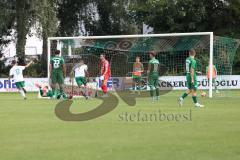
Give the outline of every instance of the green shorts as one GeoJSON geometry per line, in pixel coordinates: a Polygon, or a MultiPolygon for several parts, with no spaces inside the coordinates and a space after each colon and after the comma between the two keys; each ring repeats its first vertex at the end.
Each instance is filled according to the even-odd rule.
{"type": "Polygon", "coordinates": [[[78,86],[86,85],[87,81],[86,83],[86,78],[84,77],[75,77],[76,82],[78,86]]]}
{"type": "Polygon", "coordinates": [[[64,78],[62,73],[53,73],[52,75],[52,79],[51,79],[53,84],[64,84],[64,78]]]}
{"type": "Polygon", "coordinates": [[[141,76],[133,76],[133,82],[139,83],[140,81],[141,83],[142,77],[141,76]]]}
{"type": "Polygon", "coordinates": [[[21,88],[25,87],[25,82],[23,81],[21,82],[16,82],[15,84],[17,88],[21,88]]]}
{"type": "Polygon", "coordinates": [[[159,82],[158,84],[159,80],[159,75],[157,73],[153,73],[149,75],[148,79],[149,85],[151,89],[155,88],[159,88],[159,82]]]}
{"type": "Polygon", "coordinates": [[[196,76],[194,79],[195,79],[193,84],[192,82],[192,79],[190,75],[188,75],[186,76],[187,82],[187,86],[189,90],[197,90],[198,88],[198,84],[196,76]]]}

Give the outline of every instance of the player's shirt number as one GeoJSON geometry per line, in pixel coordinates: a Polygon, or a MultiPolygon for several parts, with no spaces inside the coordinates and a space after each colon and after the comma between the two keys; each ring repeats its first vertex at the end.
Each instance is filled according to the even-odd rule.
{"type": "Polygon", "coordinates": [[[60,67],[60,60],[58,59],[53,59],[53,66],[56,70],[57,69],[60,67]]]}
{"type": "Polygon", "coordinates": [[[19,75],[20,73],[20,69],[16,69],[16,74],[19,75]]]}
{"type": "Polygon", "coordinates": [[[159,64],[155,63],[151,66],[154,66],[151,68],[153,68],[152,72],[158,72],[158,70],[159,64]]]}

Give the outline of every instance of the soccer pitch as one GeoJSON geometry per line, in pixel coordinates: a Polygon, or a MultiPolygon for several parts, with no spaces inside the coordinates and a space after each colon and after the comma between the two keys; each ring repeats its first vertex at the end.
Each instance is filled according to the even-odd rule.
{"type": "MultiPolygon", "coordinates": [[[[135,107],[130,107],[120,99],[117,107],[111,112],[96,119],[83,122],[69,122],[63,121],[57,118],[54,111],[56,104],[60,101],[37,99],[37,94],[29,93],[26,101],[22,100],[19,94],[12,93],[0,93],[0,117],[1,121],[0,130],[0,159],[3,160],[67,160],[91,160],[96,159],[113,160],[144,160],[148,159],[155,160],[164,159],[173,160],[177,159],[212,160],[225,160],[227,159],[236,160],[240,159],[240,106],[240,91],[233,91],[232,97],[224,98],[198,98],[207,107],[203,108],[194,108],[191,97],[187,98],[182,108],[178,107],[177,102],[177,97],[182,93],[174,91],[170,93],[162,96],[159,102],[151,102],[149,98],[139,98],[135,107]],[[175,115],[179,114],[189,116],[180,120],[166,119],[155,121],[146,121],[141,117],[136,118],[140,112],[142,116],[160,112],[164,114],[169,115],[175,115]],[[130,115],[135,115],[135,119],[131,122],[130,115]]],[[[84,112],[89,111],[99,104],[101,104],[101,100],[96,99],[90,100],[79,99],[74,101],[71,110],[74,113],[84,112]]]]}

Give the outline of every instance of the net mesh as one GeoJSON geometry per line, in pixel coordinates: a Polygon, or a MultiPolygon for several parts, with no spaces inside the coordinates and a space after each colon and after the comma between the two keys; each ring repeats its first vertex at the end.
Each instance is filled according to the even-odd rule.
{"type": "MultiPolygon", "coordinates": [[[[99,76],[100,72],[100,62],[99,58],[100,54],[105,54],[111,65],[111,77],[131,77],[133,65],[137,56],[140,58],[144,66],[144,70],[146,71],[149,59],[148,52],[153,50],[157,52],[157,58],[160,63],[160,67],[159,71],[161,76],[185,76],[185,61],[188,56],[188,51],[193,48],[196,50],[197,54],[196,59],[199,72],[200,70],[205,76],[206,72],[206,68],[209,63],[210,39],[210,35],[202,36],[191,35],[193,36],[169,37],[158,37],[136,38],[120,38],[98,39],[75,39],[51,41],[51,54],[58,48],[62,50],[62,55],[65,59],[67,67],[67,72],[69,74],[74,64],[78,62],[80,58],[83,58],[88,65],[90,76],[95,77],[99,76]]],[[[219,75],[231,75],[234,58],[239,45],[239,40],[230,38],[214,36],[214,53],[213,62],[217,69],[219,75]]],[[[143,74],[146,76],[146,72],[143,74]]]]}

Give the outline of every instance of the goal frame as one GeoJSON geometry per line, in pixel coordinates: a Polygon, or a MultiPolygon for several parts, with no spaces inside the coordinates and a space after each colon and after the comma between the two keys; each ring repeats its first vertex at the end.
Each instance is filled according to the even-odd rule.
{"type": "MultiPolygon", "coordinates": [[[[210,48],[209,55],[209,63],[210,71],[209,69],[210,74],[209,81],[209,98],[212,98],[213,96],[213,88],[212,84],[213,84],[212,78],[213,68],[213,47],[214,33],[212,32],[194,32],[190,33],[174,33],[156,34],[152,34],[134,35],[117,35],[99,36],[86,36],[68,37],[49,37],[47,42],[48,48],[48,65],[50,64],[51,49],[50,45],[52,40],[64,40],[73,39],[71,40],[78,39],[105,39],[128,38],[139,38],[156,37],[174,37],[193,36],[209,36],[210,45],[209,50],[210,48]]],[[[49,67],[49,65],[48,68],[48,79],[50,78],[49,67]]]]}

